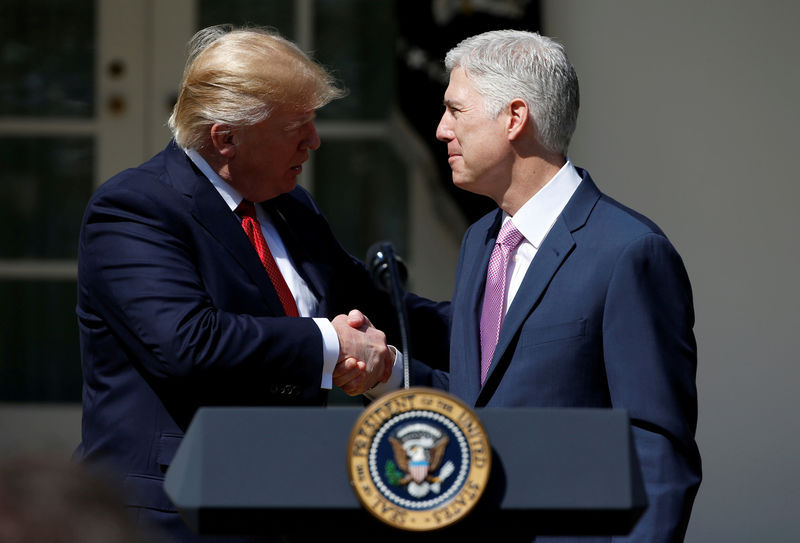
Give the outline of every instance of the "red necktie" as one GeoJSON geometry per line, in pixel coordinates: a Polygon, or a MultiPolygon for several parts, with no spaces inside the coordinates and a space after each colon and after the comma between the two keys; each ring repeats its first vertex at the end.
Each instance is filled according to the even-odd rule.
{"type": "Polygon", "coordinates": [[[285,312],[287,316],[299,316],[298,310],[292,294],[275,261],[264,237],[261,226],[256,217],[256,211],[253,203],[243,199],[235,211],[242,219],[242,227],[256,250],[278,295],[285,312]]]}

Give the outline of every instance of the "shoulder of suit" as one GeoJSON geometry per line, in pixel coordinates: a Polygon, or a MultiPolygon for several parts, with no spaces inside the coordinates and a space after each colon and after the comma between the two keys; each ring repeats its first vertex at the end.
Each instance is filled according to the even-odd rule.
{"type": "Polygon", "coordinates": [[[162,152],[137,167],[127,169],[113,176],[99,187],[91,196],[87,207],[91,209],[97,206],[106,207],[110,206],[123,210],[149,210],[148,213],[163,213],[155,210],[160,209],[165,213],[172,214],[178,209],[182,209],[189,205],[190,199],[186,198],[181,191],[174,186],[165,166],[165,158],[162,152]]]}
{"type": "Polygon", "coordinates": [[[649,233],[664,235],[662,229],[652,220],[643,214],[604,194],[602,194],[595,208],[595,213],[604,218],[604,221],[608,221],[608,227],[616,227],[628,231],[633,235],[641,235],[649,233]]]}

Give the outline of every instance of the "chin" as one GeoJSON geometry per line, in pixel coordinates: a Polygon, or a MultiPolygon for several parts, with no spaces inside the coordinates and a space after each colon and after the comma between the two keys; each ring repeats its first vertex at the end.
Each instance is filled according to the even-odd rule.
{"type": "Polygon", "coordinates": [[[472,184],[469,180],[459,177],[454,174],[452,180],[454,185],[458,188],[465,190],[470,191],[470,185],[472,184]]]}
{"type": "Polygon", "coordinates": [[[297,177],[294,177],[284,185],[285,191],[283,192],[290,192],[296,188],[298,181],[297,177]]]}

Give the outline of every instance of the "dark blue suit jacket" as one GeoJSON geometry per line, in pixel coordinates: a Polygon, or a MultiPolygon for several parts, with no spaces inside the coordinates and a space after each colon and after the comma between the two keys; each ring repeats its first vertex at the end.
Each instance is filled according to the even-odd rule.
{"type": "Polygon", "coordinates": [[[579,170],[583,180],[539,249],[506,315],[487,381],[481,388],[479,377],[480,358],[479,325],[486,269],[503,216],[499,209],[470,226],[463,239],[450,315],[452,319],[449,375],[434,372],[432,385],[449,382],[449,391],[474,407],[614,407],[628,410],[650,506],[627,540],[651,543],[681,541],[701,478],[700,458],[694,437],[697,417],[696,385],[696,348],[693,332],[694,316],[690,284],[681,259],[662,231],[651,221],[601,194],[586,171],[579,170]]]}
{"type": "MultiPolygon", "coordinates": [[[[162,488],[164,474],[196,409],[208,405],[324,405],[327,395],[320,387],[322,368],[322,339],[317,325],[309,318],[285,318],[279,299],[239,221],[209,181],[174,143],[140,167],[122,172],[99,188],[88,203],[82,227],[79,250],[78,313],[84,378],[82,442],[76,453],[78,459],[107,465],[123,479],[129,505],[139,509],[141,516],[173,528],[179,520],[162,488]]],[[[306,191],[299,188],[263,204],[279,230],[297,268],[319,300],[319,316],[331,317],[357,307],[364,310],[378,327],[392,328],[389,298],[372,287],[366,268],[338,245],[324,217],[306,191]]]]}

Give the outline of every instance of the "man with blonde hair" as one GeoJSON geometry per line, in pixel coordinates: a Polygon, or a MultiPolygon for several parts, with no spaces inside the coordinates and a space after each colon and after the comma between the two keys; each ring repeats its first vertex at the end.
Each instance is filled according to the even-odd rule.
{"type": "Polygon", "coordinates": [[[112,177],[91,196],[83,221],[79,249],[78,313],[84,378],[82,441],[75,456],[88,463],[105,465],[123,477],[127,503],[142,522],[157,526],[178,542],[195,540],[162,490],[164,474],[196,409],[210,405],[323,405],[333,384],[353,395],[387,379],[395,357],[383,333],[371,326],[351,327],[345,312],[361,307],[383,330],[392,328],[389,298],[374,288],[364,265],[341,248],[311,196],[296,184],[304,163],[321,142],[314,125],[315,110],[343,95],[328,73],[290,42],[270,31],[216,26],[201,31],[190,41],[190,52],[174,111],[168,122],[175,139],[148,162],[112,177]]]}

